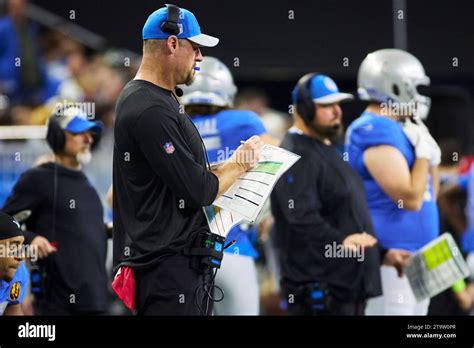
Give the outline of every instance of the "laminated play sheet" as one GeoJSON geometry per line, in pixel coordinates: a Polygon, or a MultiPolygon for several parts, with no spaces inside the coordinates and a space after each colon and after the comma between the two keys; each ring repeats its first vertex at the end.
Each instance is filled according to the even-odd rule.
{"type": "Polygon", "coordinates": [[[281,148],[267,144],[263,146],[261,158],[257,165],[240,176],[237,180],[227,191],[214,201],[213,206],[205,207],[204,209],[211,231],[226,236],[232,227],[241,222],[253,223],[257,218],[277,181],[300,157],[300,156],[281,148]]]}
{"type": "Polygon", "coordinates": [[[445,233],[422,248],[409,260],[409,265],[404,269],[417,301],[432,297],[450,287],[459,280],[469,276],[469,269],[459,249],[451,235],[449,233],[445,233]]]}

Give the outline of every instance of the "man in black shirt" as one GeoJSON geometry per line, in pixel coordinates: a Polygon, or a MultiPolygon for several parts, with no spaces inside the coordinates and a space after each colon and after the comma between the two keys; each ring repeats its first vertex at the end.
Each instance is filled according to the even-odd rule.
{"type": "MultiPolygon", "coordinates": [[[[363,185],[359,177],[343,159],[333,144],[333,140],[341,133],[342,112],[339,105],[341,101],[352,99],[352,95],[340,92],[332,79],[322,74],[309,74],[302,77],[293,92],[293,98],[295,110],[294,124],[285,137],[281,146],[301,156],[300,160],[281,177],[271,196],[272,210],[275,220],[276,241],[279,248],[282,271],[281,286],[291,314],[308,315],[316,314],[363,315],[367,299],[381,294],[379,267],[379,254],[366,204],[363,185]]],[[[398,265],[408,254],[389,255],[392,263],[398,265]]]]}
{"type": "Polygon", "coordinates": [[[177,84],[189,84],[193,81],[196,63],[202,60],[200,46],[212,47],[218,43],[218,39],[200,33],[199,26],[192,12],[170,5],[151,13],[143,29],[143,60],[135,79],[128,83],[122,92],[117,103],[117,117],[115,127],[114,167],[113,180],[114,236],[114,267],[121,270],[119,276],[132,268],[135,279],[131,293],[126,296],[136,303],[137,313],[147,315],[192,315],[207,314],[212,310],[212,306],[203,307],[205,300],[203,285],[203,274],[191,266],[192,259],[184,250],[191,248],[197,233],[209,231],[202,207],[212,204],[216,197],[225,192],[238,177],[257,162],[263,142],[257,137],[252,137],[239,148],[230,159],[213,172],[206,167],[205,148],[197,130],[177,99],[176,94],[180,94],[177,84]]]}
{"type": "Polygon", "coordinates": [[[66,109],[49,119],[47,139],[55,154],[54,162],[48,162],[30,169],[23,173],[13,189],[3,208],[5,212],[12,215],[21,211],[30,210],[32,215],[26,220],[25,243],[38,248],[39,259],[37,266],[43,276],[42,280],[33,279],[32,291],[35,296],[33,306],[35,315],[99,314],[106,312],[107,279],[105,266],[107,234],[103,218],[103,208],[99,197],[80,167],[91,159],[90,147],[93,141],[93,134],[97,134],[102,130],[99,123],[90,121],[81,109],[73,107],[66,109]]]}

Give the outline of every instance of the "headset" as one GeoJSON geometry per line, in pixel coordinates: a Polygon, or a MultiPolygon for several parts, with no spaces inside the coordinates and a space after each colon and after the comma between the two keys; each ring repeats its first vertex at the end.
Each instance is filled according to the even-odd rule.
{"type": "Polygon", "coordinates": [[[54,113],[49,119],[47,129],[46,139],[48,143],[52,150],[55,154],[60,152],[64,149],[65,143],[65,136],[64,131],[61,127],[54,113]]]}
{"type": "MultiPolygon", "coordinates": [[[[53,152],[56,154],[62,151],[64,148],[66,140],[65,134],[65,130],[62,129],[59,122],[58,117],[56,113],[52,114],[48,120],[47,129],[46,140],[53,152]]],[[[97,146],[99,142],[101,137],[101,133],[92,131],[91,135],[93,139],[93,142],[91,146],[91,151],[97,146]]],[[[96,121],[97,123],[102,125],[102,121],[96,121]]],[[[61,110],[64,112],[67,108],[61,110]]]]}
{"type": "Polygon", "coordinates": [[[298,81],[296,88],[296,110],[305,123],[305,124],[309,124],[313,121],[315,110],[315,106],[313,101],[311,97],[310,85],[312,78],[321,74],[316,72],[312,72],[314,73],[309,73],[301,77],[298,81]]]}
{"type": "Polygon", "coordinates": [[[167,10],[167,17],[165,21],[161,23],[160,28],[162,31],[168,33],[172,35],[177,35],[180,33],[180,29],[178,24],[180,11],[180,8],[175,5],[171,4],[166,4],[167,10]]]}
{"type": "MultiPolygon", "coordinates": [[[[165,21],[161,23],[160,28],[163,32],[168,33],[172,35],[179,35],[180,31],[178,21],[179,23],[180,8],[175,5],[171,4],[166,4],[167,10],[167,17],[165,21]]],[[[175,88],[175,92],[178,97],[182,97],[183,93],[182,89],[176,86],[175,88]]]]}

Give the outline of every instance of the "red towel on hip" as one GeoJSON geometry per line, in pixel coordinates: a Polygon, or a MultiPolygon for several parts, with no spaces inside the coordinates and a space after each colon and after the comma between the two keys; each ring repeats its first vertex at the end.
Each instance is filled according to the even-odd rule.
{"type": "Polygon", "coordinates": [[[114,291],[124,304],[128,308],[133,311],[135,308],[135,280],[134,269],[127,266],[121,266],[118,271],[112,283],[112,287],[114,291]]]}

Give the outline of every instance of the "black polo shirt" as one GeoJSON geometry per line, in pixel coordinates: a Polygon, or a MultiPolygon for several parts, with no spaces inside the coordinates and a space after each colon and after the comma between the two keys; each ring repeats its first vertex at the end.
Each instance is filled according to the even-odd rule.
{"type": "Polygon", "coordinates": [[[209,228],[201,207],[212,204],[218,192],[218,178],[208,170],[206,164],[204,146],[196,128],[171,91],[142,80],[132,80],[126,86],[119,97],[116,110],[115,137],[113,168],[114,266],[124,264],[135,268],[154,264],[168,256],[178,254],[191,242],[193,236],[197,231],[209,228]]]}
{"type": "Polygon", "coordinates": [[[275,220],[276,241],[280,250],[280,258],[282,269],[282,286],[288,288],[311,282],[326,282],[336,298],[345,301],[361,300],[381,294],[379,267],[379,251],[377,247],[367,248],[363,257],[341,257],[341,243],[348,235],[365,231],[373,235],[373,230],[365,199],[363,184],[360,178],[344,160],[334,147],[325,145],[305,135],[294,133],[288,133],[282,143],[282,147],[301,156],[300,160],[281,177],[271,195],[272,210],[275,220]]]}

